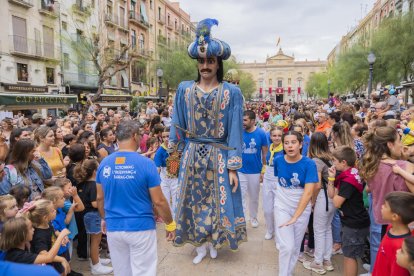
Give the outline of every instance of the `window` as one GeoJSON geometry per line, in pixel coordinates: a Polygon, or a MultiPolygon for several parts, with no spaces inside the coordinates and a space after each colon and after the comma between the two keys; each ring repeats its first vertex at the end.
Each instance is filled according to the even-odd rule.
{"type": "Polygon", "coordinates": [[[67,31],[67,22],[63,21],[62,22],[62,29],[66,31],[67,31]]]}
{"type": "Polygon", "coordinates": [[[28,51],[27,30],[26,24],[26,20],[22,18],[14,16],[12,16],[13,28],[13,42],[14,50],[20,52],[27,53],[28,51]]]}
{"type": "Polygon", "coordinates": [[[17,63],[17,75],[18,81],[23,81],[27,82],[28,80],[28,66],[27,64],[17,63]]]}
{"type": "Polygon", "coordinates": [[[130,10],[131,16],[133,14],[134,15],[136,11],[136,5],[134,1],[131,1],[130,6],[130,10]]]}
{"type": "Polygon", "coordinates": [[[288,85],[291,85],[291,78],[288,78],[288,85]]]}
{"type": "Polygon", "coordinates": [[[145,48],[145,38],[143,34],[141,32],[139,39],[139,48],[142,50],[146,49],[145,48]]]}
{"type": "MultiPolygon", "coordinates": [[[[137,61],[132,64],[132,74],[131,78],[133,82],[145,82],[145,72],[146,66],[144,62],[140,61],[137,61]]],[[[151,78],[151,81],[153,81],[153,78],[151,78]]]]}
{"type": "Polygon", "coordinates": [[[153,7],[153,0],[150,0],[150,8],[152,11],[153,7]]]}
{"type": "Polygon", "coordinates": [[[46,26],[43,26],[43,46],[44,56],[50,57],[54,57],[54,31],[53,29],[46,26]]]}
{"type": "Polygon", "coordinates": [[[161,20],[161,7],[158,7],[158,19],[161,20]]]}
{"type": "Polygon", "coordinates": [[[135,49],[136,47],[136,32],[137,31],[133,30],[131,32],[131,45],[132,49],[135,49]]]}
{"type": "Polygon", "coordinates": [[[55,79],[54,68],[46,68],[46,75],[47,83],[49,84],[53,84],[55,83],[55,79]]]}
{"type": "Polygon", "coordinates": [[[177,20],[175,20],[175,30],[177,30],[177,20]]]}
{"type": "Polygon", "coordinates": [[[278,87],[283,87],[282,84],[282,80],[278,80],[278,87]]]}
{"type": "Polygon", "coordinates": [[[272,79],[269,79],[269,86],[272,86],[272,79]]]}
{"type": "Polygon", "coordinates": [[[63,61],[64,69],[68,70],[69,68],[69,55],[68,53],[64,53],[63,56],[64,56],[63,60],[64,59],[63,61]]]}
{"type": "Polygon", "coordinates": [[[168,13],[168,15],[167,22],[169,26],[170,24],[170,15],[168,13]]]}

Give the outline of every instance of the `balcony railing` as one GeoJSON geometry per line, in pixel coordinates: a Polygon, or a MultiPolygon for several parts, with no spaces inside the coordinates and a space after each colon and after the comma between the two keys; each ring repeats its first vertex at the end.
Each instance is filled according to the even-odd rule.
{"type": "Polygon", "coordinates": [[[53,0],[40,0],[41,4],[41,6],[39,10],[39,13],[44,14],[42,15],[48,16],[53,18],[57,18],[58,16],[57,12],[55,10],[54,2],[51,1],[53,0]]]}
{"type": "Polygon", "coordinates": [[[14,35],[9,35],[10,47],[10,52],[15,55],[35,58],[42,59],[59,60],[59,48],[52,43],[43,43],[37,40],[29,39],[25,37],[14,35]]]}
{"type": "Polygon", "coordinates": [[[144,57],[149,57],[151,55],[150,51],[145,49],[146,48],[140,48],[136,45],[132,47],[132,54],[134,55],[138,55],[144,57]]]}
{"type": "Polygon", "coordinates": [[[94,74],[88,74],[84,73],[72,72],[64,71],[64,80],[65,84],[74,85],[86,86],[91,87],[97,87],[99,78],[98,75],[94,74]]]}
{"type": "Polygon", "coordinates": [[[173,28],[173,23],[171,22],[167,22],[167,28],[172,30],[173,28]]]}
{"type": "Polygon", "coordinates": [[[30,8],[34,6],[33,4],[33,0],[9,0],[10,3],[13,3],[26,8],[30,8]]]}
{"type": "Polygon", "coordinates": [[[110,23],[108,24],[118,25],[118,18],[115,14],[111,14],[107,13],[106,15],[105,13],[105,22],[110,23]]]}
{"type": "Polygon", "coordinates": [[[90,6],[87,6],[82,3],[85,1],[80,0],[76,0],[76,3],[72,5],[72,10],[77,13],[82,15],[86,15],[90,14],[90,6]]]}
{"type": "Polygon", "coordinates": [[[147,29],[149,28],[149,23],[145,21],[144,17],[143,16],[139,14],[134,12],[135,11],[130,11],[129,19],[133,22],[134,22],[144,28],[147,29]]]}

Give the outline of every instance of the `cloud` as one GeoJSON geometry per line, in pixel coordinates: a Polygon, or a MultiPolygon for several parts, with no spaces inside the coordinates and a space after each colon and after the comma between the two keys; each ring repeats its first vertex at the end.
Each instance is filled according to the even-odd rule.
{"type": "Polygon", "coordinates": [[[239,61],[251,62],[256,61],[264,61],[267,55],[273,55],[277,52],[276,43],[277,37],[281,37],[280,45],[288,56],[294,53],[297,60],[305,60],[326,59],[328,54],[352,26],[356,25],[358,20],[370,10],[375,0],[361,0],[357,1],[339,0],[314,0],[310,1],[286,0],[180,0],[181,8],[191,14],[191,21],[199,21],[205,18],[215,18],[219,20],[219,26],[213,28],[213,35],[229,43],[233,53],[239,61]]]}

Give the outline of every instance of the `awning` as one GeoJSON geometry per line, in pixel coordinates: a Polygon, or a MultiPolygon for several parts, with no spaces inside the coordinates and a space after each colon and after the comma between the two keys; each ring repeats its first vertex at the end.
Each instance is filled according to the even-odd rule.
{"type": "Polygon", "coordinates": [[[36,107],[42,105],[50,105],[52,106],[73,104],[77,103],[77,95],[65,95],[43,94],[20,94],[4,93],[0,93],[0,105],[7,106],[30,106],[36,107]]]}

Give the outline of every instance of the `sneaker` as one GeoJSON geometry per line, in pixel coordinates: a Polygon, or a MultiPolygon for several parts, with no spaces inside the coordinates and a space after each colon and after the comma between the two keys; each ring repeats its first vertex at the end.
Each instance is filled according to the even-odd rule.
{"type": "Polygon", "coordinates": [[[363,266],[364,269],[369,272],[371,267],[371,265],[366,263],[364,263],[363,266]]]}
{"type": "Polygon", "coordinates": [[[273,236],[273,234],[268,232],[266,233],[264,238],[266,239],[264,240],[271,240],[273,236]]]}
{"type": "Polygon", "coordinates": [[[332,255],[342,255],[343,253],[342,248],[340,248],[332,251],[332,255]]]}
{"type": "Polygon", "coordinates": [[[298,257],[298,261],[302,263],[308,261],[306,258],[306,257],[303,252],[300,252],[299,256],[298,257]]]}
{"type": "Polygon", "coordinates": [[[99,262],[103,265],[109,265],[111,263],[111,259],[109,258],[99,258],[99,262]]]}
{"type": "Polygon", "coordinates": [[[313,258],[314,256],[314,249],[306,248],[305,249],[304,253],[308,255],[309,257],[313,258]]]}
{"type": "Polygon", "coordinates": [[[312,262],[308,261],[304,261],[306,262],[303,262],[303,267],[307,269],[317,273],[321,275],[325,274],[326,272],[322,264],[318,264],[313,261],[312,262]]]}
{"type": "Polygon", "coordinates": [[[97,265],[92,265],[91,270],[91,274],[94,275],[100,275],[109,274],[113,272],[113,268],[108,266],[105,266],[100,263],[95,264],[97,265]]]}
{"type": "Polygon", "coordinates": [[[251,224],[251,225],[253,228],[257,228],[259,225],[259,223],[257,219],[255,218],[254,218],[250,220],[251,224]]]}
{"type": "Polygon", "coordinates": [[[213,243],[209,243],[208,248],[209,246],[210,257],[213,259],[217,258],[217,249],[215,249],[213,245],[211,244],[213,243]]]}
{"type": "Polygon", "coordinates": [[[198,264],[203,260],[206,255],[206,253],[199,253],[201,254],[197,254],[197,255],[193,260],[193,264],[198,264]]]}
{"type": "Polygon", "coordinates": [[[334,269],[334,268],[331,261],[325,260],[323,262],[323,266],[326,271],[333,271],[334,269]]]}

